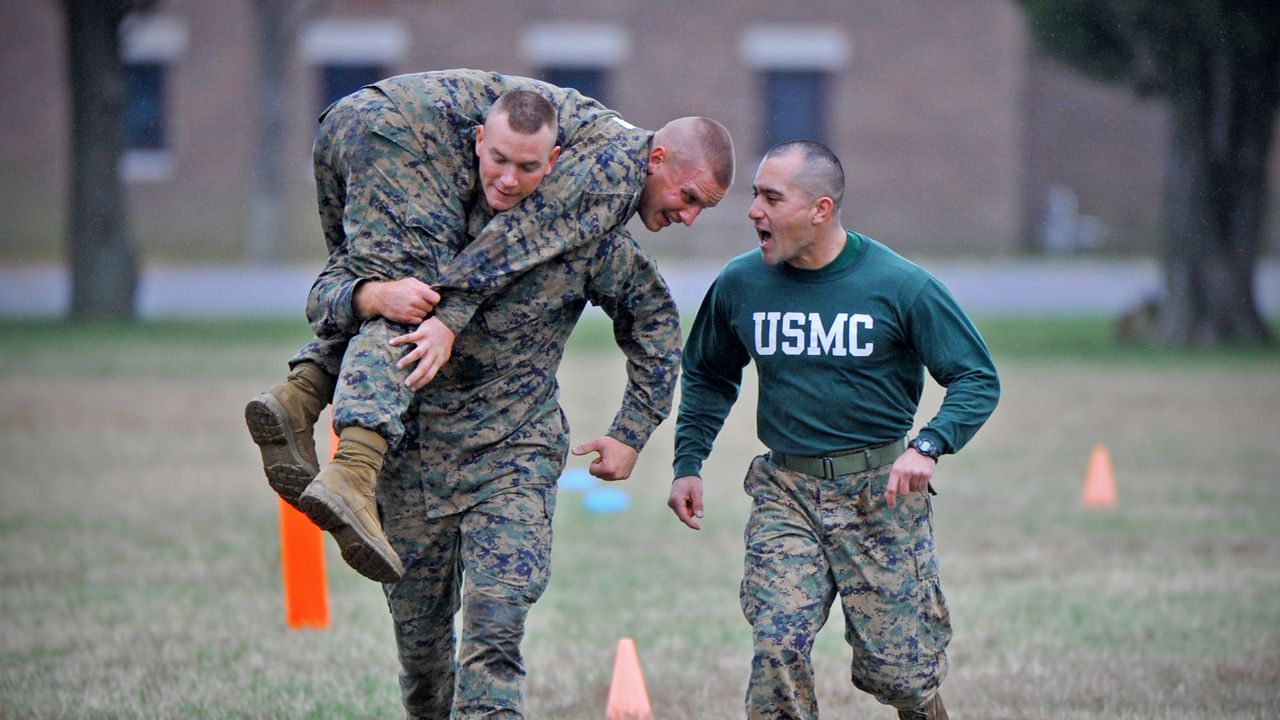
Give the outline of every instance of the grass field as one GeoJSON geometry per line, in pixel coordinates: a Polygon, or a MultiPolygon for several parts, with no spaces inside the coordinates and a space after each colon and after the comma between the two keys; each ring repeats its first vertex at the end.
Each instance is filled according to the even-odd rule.
{"type": "MultiPolygon", "coordinates": [[[[327,540],[331,630],[293,632],[283,627],[276,498],[264,482],[240,415],[246,399],[281,376],[284,361],[306,337],[305,326],[274,323],[207,323],[104,326],[0,322],[0,718],[367,718],[399,715],[395,654],[381,589],[347,569],[327,540]]],[[[980,320],[1003,375],[1003,399],[994,417],[967,449],[939,466],[935,507],[944,583],[956,629],[945,696],[954,718],[1274,718],[1280,704],[1280,357],[1275,354],[1172,355],[1111,349],[1104,322],[1086,319],[1037,322],[980,320]],[[1114,511],[1086,511],[1080,498],[1089,451],[1102,441],[1114,456],[1120,503],[1114,511]]],[[[602,718],[616,639],[635,637],[658,720],[740,717],[751,643],[736,600],[747,503],[740,484],[748,459],[757,451],[749,385],[706,468],[707,514],[702,533],[687,531],[665,509],[673,426],[664,423],[626,484],[633,506],[623,515],[589,514],[579,493],[561,492],[558,504],[553,582],[531,615],[527,641],[529,711],[532,718],[602,718]]],[[[560,373],[575,444],[604,430],[622,386],[621,360],[599,323],[585,323],[560,373]]],[[[850,687],[838,612],[821,635],[815,653],[824,718],[892,718],[894,714],[850,687]]],[[[936,407],[941,392],[931,387],[922,416],[936,407]]]]}

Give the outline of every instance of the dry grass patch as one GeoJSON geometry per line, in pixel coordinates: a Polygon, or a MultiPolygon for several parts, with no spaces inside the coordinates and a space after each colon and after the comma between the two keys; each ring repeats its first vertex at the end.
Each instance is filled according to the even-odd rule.
{"type": "MultiPolygon", "coordinates": [[[[296,633],[283,629],[275,498],[263,480],[240,417],[245,399],[276,380],[298,340],[292,333],[276,341],[228,331],[208,342],[156,333],[137,347],[103,338],[109,373],[71,352],[76,337],[30,340],[0,348],[0,457],[0,717],[279,717],[360,718],[398,715],[395,654],[382,591],[345,567],[327,544],[332,630],[296,633]]],[[[1280,363],[1273,357],[1152,363],[1089,357],[1066,360],[1020,355],[1001,359],[1005,396],[995,417],[968,450],[941,463],[935,507],[945,583],[957,629],[945,694],[956,718],[1273,718],[1280,694],[1280,433],[1273,418],[1280,403],[1280,363]],[[1109,513],[1083,510],[1080,495],[1089,449],[1105,441],[1115,457],[1121,505],[1109,513]]],[[[635,637],[658,718],[739,718],[750,657],[749,631],[736,603],[747,502],[740,485],[748,460],[760,449],[753,436],[754,388],[749,384],[706,469],[707,516],[702,533],[688,532],[666,510],[673,428],[664,423],[626,484],[633,507],[619,516],[587,513],[577,492],[559,495],[552,587],[532,612],[526,645],[532,718],[600,718],[618,636],[635,637]]],[[[622,369],[618,354],[579,346],[567,358],[561,376],[574,444],[603,432],[621,393],[622,369]]],[[[893,717],[850,686],[838,612],[817,641],[819,692],[825,717],[893,717]]]]}

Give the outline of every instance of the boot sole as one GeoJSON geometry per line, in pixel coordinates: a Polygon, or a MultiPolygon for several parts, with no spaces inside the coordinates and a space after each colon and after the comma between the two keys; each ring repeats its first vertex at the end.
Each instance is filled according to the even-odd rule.
{"type": "Polygon", "coordinates": [[[363,576],[381,583],[392,583],[400,580],[404,572],[403,566],[398,556],[388,543],[370,535],[339,496],[329,491],[318,483],[314,483],[302,493],[299,509],[309,517],[320,528],[333,534],[345,562],[363,576]]]}
{"type": "Polygon", "coordinates": [[[246,404],[245,413],[246,424],[253,440],[259,447],[268,483],[279,496],[296,509],[301,510],[300,501],[302,493],[319,472],[319,468],[303,457],[290,430],[290,419],[284,407],[269,393],[262,393],[246,404]]]}

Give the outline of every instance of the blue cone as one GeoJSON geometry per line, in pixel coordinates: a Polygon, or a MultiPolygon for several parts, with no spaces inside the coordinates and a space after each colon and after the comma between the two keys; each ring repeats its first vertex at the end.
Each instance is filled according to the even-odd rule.
{"type": "Polygon", "coordinates": [[[586,469],[580,468],[569,468],[564,471],[558,480],[558,485],[561,490],[568,491],[585,491],[591,488],[596,484],[596,480],[586,469]]]}
{"type": "Polygon", "coordinates": [[[589,491],[584,498],[584,506],[588,512],[602,514],[610,514],[622,512],[628,509],[630,503],[628,495],[621,489],[606,487],[602,487],[589,491]]]}

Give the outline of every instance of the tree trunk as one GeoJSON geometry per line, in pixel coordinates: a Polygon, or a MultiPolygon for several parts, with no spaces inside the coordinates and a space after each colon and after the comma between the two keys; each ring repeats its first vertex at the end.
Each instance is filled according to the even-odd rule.
{"type": "Polygon", "coordinates": [[[1257,306],[1254,282],[1268,195],[1266,166],[1276,108],[1280,73],[1280,51],[1270,53],[1258,64],[1246,63],[1220,47],[1205,53],[1203,82],[1189,84],[1193,89],[1170,96],[1171,132],[1165,194],[1165,234],[1163,266],[1168,291],[1160,310],[1154,340],[1172,346],[1271,345],[1274,339],[1257,306]]]}
{"type": "Polygon", "coordinates": [[[274,0],[258,0],[252,3],[257,27],[257,93],[259,115],[254,160],[253,182],[250,190],[247,247],[250,260],[257,263],[279,262],[283,256],[282,238],[283,184],[282,156],[285,133],[286,54],[292,43],[287,16],[290,4],[274,0]]]}
{"type": "Polygon", "coordinates": [[[123,148],[123,116],[126,90],[124,69],[120,53],[118,30],[128,4],[85,0],[64,0],[69,58],[69,77],[72,95],[72,134],[73,162],[67,244],[71,274],[71,317],[89,319],[126,318],[134,317],[138,272],[137,259],[127,236],[125,207],[118,167],[123,148]]]}

